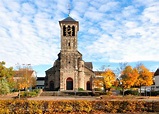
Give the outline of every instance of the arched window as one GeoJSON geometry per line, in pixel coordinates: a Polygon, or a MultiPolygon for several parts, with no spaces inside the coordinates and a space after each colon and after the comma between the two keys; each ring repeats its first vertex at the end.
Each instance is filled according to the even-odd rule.
{"type": "Polygon", "coordinates": [[[68,44],[69,48],[70,46],[70,41],[68,44]]]}
{"type": "Polygon", "coordinates": [[[63,36],[66,36],[66,26],[64,24],[63,29],[63,36]]]}
{"type": "Polygon", "coordinates": [[[68,79],[67,77],[66,84],[66,90],[73,90],[73,79],[69,77],[68,79]]]}
{"type": "Polygon", "coordinates": [[[75,36],[75,26],[72,26],[72,36],[75,36]]]}
{"type": "Polygon", "coordinates": [[[86,88],[87,86],[87,90],[91,90],[91,85],[90,81],[87,81],[86,86],[87,84],[86,88]]]}

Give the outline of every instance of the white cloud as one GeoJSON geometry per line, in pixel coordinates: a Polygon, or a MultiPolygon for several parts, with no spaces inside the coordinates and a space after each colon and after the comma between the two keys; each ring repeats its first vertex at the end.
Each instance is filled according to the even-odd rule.
{"type": "Polygon", "coordinates": [[[89,61],[104,63],[105,62],[120,62],[153,61],[159,61],[159,56],[158,52],[159,48],[159,17],[158,19],[159,11],[159,0],[137,0],[128,2],[124,1],[106,0],[95,1],[85,0],[86,1],[75,0],[71,1],[67,0],[62,1],[50,0],[19,1],[9,0],[4,0],[0,2],[0,39],[1,43],[0,48],[0,60],[5,60],[9,65],[14,65],[17,63],[30,63],[33,65],[49,64],[53,64],[53,62],[57,57],[60,50],[60,29],[58,21],[62,20],[68,16],[68,4],[71,3],[71,11],[70,16],[75,19],[79,21],[80,30],[78,36],[78,45],[79,49],[83,55],[84,60],[89,61]]]}
{"type": "MultiPolygon", "coordinates": [[[[152,6],[147,8],[146,8],[143,13],[143,18],[145,18],[152,23],[155,24],[159,23],[159,17],[158,19],[159,11],[159,7],[157,6],[152,6]]],[[[158,3],[158,5],[159,5],[159,4],[158,3]]]]}
{"type": "Polygon", "coordinates": [[[108,1],[110,2],[106,2],[106,3],[101,5],[99,9],[100,12],[107,12],[107,11],[111,12],[118,8],[119,2],[114,2],[108,1]]]}

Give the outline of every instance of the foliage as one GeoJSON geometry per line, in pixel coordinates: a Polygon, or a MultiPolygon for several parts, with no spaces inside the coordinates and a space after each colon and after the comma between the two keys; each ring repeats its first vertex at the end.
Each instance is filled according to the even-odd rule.
{"type": "Polygon", "coordinates": [[[71,114],[80,113],[84,114],[91,113],[89,114],[104,113],[137,113],[154,112],[158,112],[159,110],[159,102],[154,102],[148,101],[150,102],[140,101],[131,101],[133,100],[125,101],[127,100],[121,101],[110,101],[102,100],[92,101],[74,100],[55,101],[40,101],[22,100],[1,100],[0,103],[0,113],[3,114],[11,114],[9,113],[18,114],[55,114],[60,113],[62,114],[67,113],[71,114]]]}
{"type": "Polygon", "coordinates": [[[11,67],[7,68],[6,66],[5,68],[5,62],[3,61],[1,62],[0,63],[0,94],[5,94],[9,93],[12,89],[14,84],[13,75],[13,68],[11,67]]]}
{"type": "Polygon", "coordinates": [[[138,73],[136,69],[134,69],[130,66],[126,66],[124,70],[123,70],[120,78],[122,79],[120,80],[123,88],[125,89],[129,88],[134,85],[134,84],[136,81],[138,77],[138,73]]]}
{"type": "Polygon", "coordinates": [[[3,77],[0,81],[0,94],[5,94],[10,93],[10,90],[9,85],[5,77],[3,77]]]}
{"type": "Polygon", "coordinates": [[[40,89],[35,89],[32,91],[24,91],[20,92],[20,98],[27,98],[34,97],[38,96],[38,95],[40,91],[40,89]]]}
{"type": "Polygon", "coordinates": [[[159,95],[159,91],[152,91],[151,94],[152,96],[156,96],[159,95]]]}
{"type": "Polygon", "coordinates": [[[104,78],[103,85],[104,83],[104,87],[107,91],[108,90],[114,85],[115,79],[115,74],[111,69],[107,69],[106,71],[105,69],[105,72],[101,74],[104,78]]]}
{"type": "Polygon", "coordinates": [[[119,86],[120,84],[120,80],[116,79],[114,82],[114,86],[117,90],[118,87],[121,87],[119,86]]]}
{"type": "Polygon", "coordinates": [[[123,96],[124,94],[124,89],[127,89],[133,86],[136,81],[138,77],[138,72],[136,68],[132,68],[132,67],[128,65],[129,66],[124,67],[126,68],[124,69],[123,70],[120,77],[120,86],[122,87],[123,91],[123,96]]]}
{"type": "Polygon", "coordinates": [[[102,78],[98,79],[94,79],[93,82],[94,86],[97,88],[102,88],[103,86],[103,78],[101,79],[102,78]]]}
{"type": "Polygon", "coordinates": [[[21,90],[24,89],[28,89],[30,87],[34,87],[36,84],[36,77],[32,76],[33,70],[27,68],[27,67],[25,68],[19,68],[19,70],[14,72],[16,72],[17,81],[16,79],[16,82],[15,89],[21,90]]]}
{"type": "Polygon", "coordinates": [[[139,94],[138,90],[127,90],[126,92],[125,90],[125,95],[139,95],[139,94]]]}
{"type": "Polygon", "coordinates": [[[138,65],[137,68],[139,75],[135,83],[135,86],[139,86],[140,88],[140,94],[141,92],[141,86],[149,86],[153,84],[153,73],[148,70],[145,66],[141,64],[142,65],[138,65]]]}
{"type": "Polygon", "coordinates": [[[78,91],[84,91],[84,89],[82,88],[78,88],[78,91]]]}
{"type": "Polygon", "coordinates": [[[20,93],[20,98],[25,98],[34,97],[38,95],[36,92],[30,91],[24,91],[20,93]]]}
{"type": "Polygon", "coordinates": [[[41,89],[33,89],[33,92],[36,92],[38,95],[40,93],[41,89]]]}
{"type": "Polygon", "coordinates": [[[100,88],[94,88],[95,91],[102,91],[102,89],[100,88]]]}
{"type": "MultiPolygon", "coordinates": [[[[128,67],[128,63],[126,62],[123,62],[119,63],[119,66],[116,70],[117,76],[120,76],[120,75],[125,68],[127,65],[128,67]]],[[[119,77],[116,78],[118,79],[119,77]]]]}

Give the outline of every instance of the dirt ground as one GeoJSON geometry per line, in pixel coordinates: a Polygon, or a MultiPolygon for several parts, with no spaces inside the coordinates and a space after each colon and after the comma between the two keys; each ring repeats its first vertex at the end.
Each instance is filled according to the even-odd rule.
{"type": "MultiPolygon", "coordinates": [[[[141,100],[148,101],[159,101],[159,96],[154,96],[156,97],[150,96],[132,97],[133,98],[129,97],[131,98],[123,97],[119,97],[121,98],[114,96],[110,96],[109,98],[109,96],[106,98],[102,97],[90,96],[37,96],[39,97],[27,98],[27,100],[106,100],[110,101],[117,100],[136,100],[143,101],[141,100]]],[[[6,100],[11,99],[9,100],[14,99],[15,99],[15,98],[18,94],[19,93],[15,93],[11,94],[0,96],[0,100],[6,100]]]]}

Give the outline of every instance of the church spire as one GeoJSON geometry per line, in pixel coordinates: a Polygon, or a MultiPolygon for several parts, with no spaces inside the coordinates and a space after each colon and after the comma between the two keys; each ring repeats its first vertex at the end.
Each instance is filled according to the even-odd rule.
{"type": "Polygon", "coordinates": [[[70,12],[71,8],[70,9],[70,4],[68,4],[68,16],[70,16],[70,12]]]}

